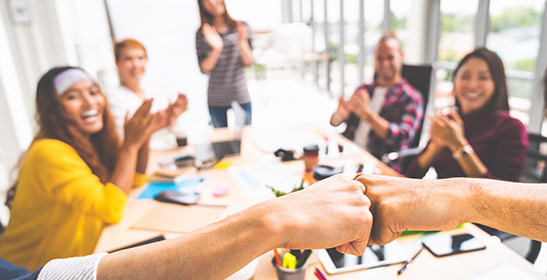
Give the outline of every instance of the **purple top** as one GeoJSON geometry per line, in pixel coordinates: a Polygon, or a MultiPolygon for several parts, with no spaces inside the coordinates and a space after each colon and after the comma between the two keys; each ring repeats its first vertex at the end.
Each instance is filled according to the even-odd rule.
{"type": "MultiPolygon", "coordinates": [[[[519,181],[524,168],[526,158],[528,143],[527,132],[525,126],[518,120],[511,117],[508,112],[491,113],[484,110],[480,110],[461,117],[463,119],[465,136],[469,143],[488,170],[485,178],[493,178],[511,181],[519,181]]],[[[431,166],[435,168],[439,178],[460,177],[466,177],[466,175],[456,160],[452,155],[452,151],[445,147],[439,153],[433,161],[431,166]]],[[[411,163],[405,173],[406,176],[414,178],[422,178],[428,170],[420,168],[417,156],[411,163]]]]}

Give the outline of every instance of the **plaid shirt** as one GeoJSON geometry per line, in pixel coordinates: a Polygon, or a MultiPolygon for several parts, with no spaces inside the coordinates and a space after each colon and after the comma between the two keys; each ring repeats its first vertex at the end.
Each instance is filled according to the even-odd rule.
{"type": "MultiPolygon", "coordinates": [[[[387,91],[385,99],[379,114],[383,118],[389,122],[389,130],[386,139],[382,139],[371,129],[368,137],[367,146],[367,150],[376,157],[380,159],[384,154],[409,148],[410,144],[421,125],[424,113],[424,107],[422,94],[412,86],[403,78],[400,82],[393,86],[387,91]]],[[[347,127],[343,134],[346,137],[353,140],[355,136],[355,132],[360,122],[360,118],[352,112],[346,121],[347,127]]],[[[371,99],[377,85],[375,81],[370,84],[363,84],[356,89],[356,92],[364,88],[370,93],[371,99]]],[[[396,161],[391,167],[400,173],[400,162],[396,161]]]]}

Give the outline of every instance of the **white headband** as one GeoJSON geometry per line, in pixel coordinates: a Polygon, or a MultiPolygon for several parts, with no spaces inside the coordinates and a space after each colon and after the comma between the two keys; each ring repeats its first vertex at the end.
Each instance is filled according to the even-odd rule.
{"type": "Polygon", "coordinates": [[[94,83],[93,79],[85,72],[83,70],[76,68],[72,68],[64,71],[56,75],[53,82],[56,91],[58,95],[62,95],[69,87],[76,83],[80,81],[89,81],[94,83]]]}

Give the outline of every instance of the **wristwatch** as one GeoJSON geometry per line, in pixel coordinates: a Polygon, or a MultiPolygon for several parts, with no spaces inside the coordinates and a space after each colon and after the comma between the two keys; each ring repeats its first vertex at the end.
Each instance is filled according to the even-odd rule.
{"type": "Polygon", "coordinates": [[[460,148],[453,153],[453,157],[457,160],[461,158],[464,158],[475,152],[474,151],[472,147],[470,146],[472,145],[467,144],[468,145],[465,145],[460,148]]]}

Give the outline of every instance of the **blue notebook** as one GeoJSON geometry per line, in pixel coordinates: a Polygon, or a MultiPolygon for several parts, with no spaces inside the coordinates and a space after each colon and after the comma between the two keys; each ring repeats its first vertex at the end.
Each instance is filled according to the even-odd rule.
{"type": "Polygon", "coordinates": [[[172,190],[182,192],[195,192],[195,187],[205,180],[201,177],[194,177],[192,178],[185,179],[180,182],[176,183],[156,182],[149,182],[145,189],[141,193],[136,199],[153,199],[159,194],[166,190],[172,190]]]}

